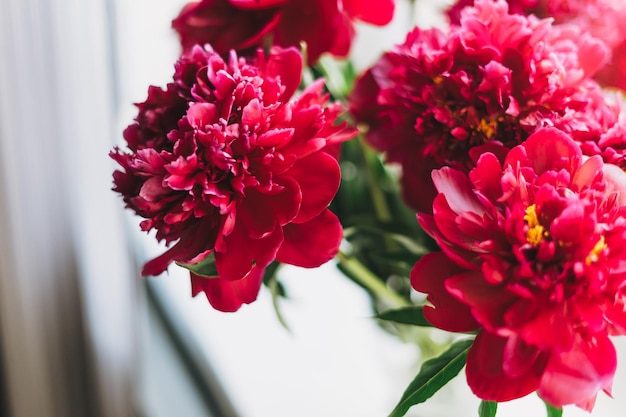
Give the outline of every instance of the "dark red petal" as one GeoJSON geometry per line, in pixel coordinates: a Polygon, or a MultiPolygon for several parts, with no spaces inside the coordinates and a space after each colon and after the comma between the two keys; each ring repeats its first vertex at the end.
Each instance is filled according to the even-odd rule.
{"type": "Polygon", "coordinates": [[[614,346],[607,336],[603,334],[596,334],[589,340],[580,340],[569,352],[555,352],[551,355],[540,383],[538,394],[548,402],[556,406],[579,403],[592,405],[594,401],[588,402],[584,400],[593,399],[599,391],[604,390],[610,391],[614,374],[616,369],[616,354],[614,346]]]}
{"type": "Polygon", "coordinates": [[[191,272],[192,296],[195,296],[201,292],[204,292],[210,304],[216,309],[225,312],[233,312],[238,310],[242,304],[249,304],[257,298],[263,278],[264,272],[262,268],[253,267],[250,271],[247,276],[239,280],[228,280],[217,277],[209,278],[196,275],[191,272]]]}
{"type": "Polygon", "coordinates": [[[309,268],[317,267],[332,259],[337,253],[342,239],[343,233],[342,227],[338,219],[333,213],[326,209],[321,214],[305,223],[291,224],[286,225],[283,229],[284,237],[284,241],[277,254],[276,258],[279,262],[309,268]]]}
{"type": "Polygon", "coordinates": [[[302,195],[302,200],[299,213],[293,221],[295,223],[303,223],[315,217],[328,207],[338,190],[341,176],[338,162],[331,156],[323,152],[317,152],[307,157],[297,160],[291,169],[285,173],[295,179],[299,184],[302,195]]]}
{"type": "Polygon", "coordinates": [[[251,237],[256,238],[260,238],[270,233],[275,229],[276,225],[283,225],[293,220],[298,213],[301,202],[301,194],[300,189],[297,183],[294,179],[287,177],[276,180],[276,185],[284,189],[276,193],[263,193],[256,189],[250,188],[246,189],[246,197],[238,207],[237,216],[237,221],[241,221],[242,225],[249,231],[251,237]]]}
{"type": "Polygon", "coordinates": [[[194,263],[190,262],[199,255],[213,248],[215,241],[218,228],[212,226],[212,219],[208,217],[200,223],[185,230],[179,241],[164,253],[146,263],[142,270],[142,276],[155,276],[160,274],[166,270],[171,262],[176,261],[186,263],[194,263]]]}
{"type": "Polygon", "coordinates": [[[511,294],[501,285],[492,285],[485,281],[485,279],[481,271],[473,271],[463,274],[459,274],[451,278],[446,281],[446,289],[454,296],[469,306],[472,312],[473,317],[484,327],[494,331],[507,325],[505,321],[505,314],[517,298],[511,294]]]}
{"type": "Polygon", "coordinates": [[[539,386],[539,380],[545,366],[545,355],[539,355],[529,367],[527,372],[514,376],[506,374],[503,369],[504,353],[507,339],[482,331],[477,336],[468,354],[466,369],[467,382],[474,394],[484,400],[501,402],[523,397],[536,390],[539,386]]]}
{"type": "Polygon", "coordinates": [[[264,268],[275,259],[277,251],[283,240],[283,235],[281,227],[277,226],[273,232],[266,236],[259,239],[251,238],[247,229],[237,222],[231,234],[223,238],[216,247],[215,251],[216,267],[220,278],[231,280],[237,280],[241,279],[247,275],[253,266],[253,264],[260,268],[264,268]]]}
{"type": "Polygon", "coordinates": [[[433,305],[424,307],[424,313],[427,320],[437,327],[448,331],[459,332],[473,331],[480,326],[474,319],[468,306],[462,303],[450,294],[445,287],[445,279],[465,271],[452,262],[444,253],[434,252],[422,256],[412,269],[411,276],[411,285],[417,291],[428,294],[427,301],[433,305]]]}

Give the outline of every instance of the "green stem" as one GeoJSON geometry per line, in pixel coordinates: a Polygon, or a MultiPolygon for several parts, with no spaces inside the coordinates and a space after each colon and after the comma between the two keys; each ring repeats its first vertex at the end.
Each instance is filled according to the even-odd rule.
{"type": "Polygon", "coordinates": [[[372,200],[377,217],[381,223],[389,223],[394,219],[389,208],[377,174],[375,170],[378,162],[376,154],[368,149],[361,139],[360,144],[366,164],[366,173],[372,200]]]}
{"type": "Polygon", "coordinates": [[[355,258],[347,255],[339,251],[338,258],[339,262],[343,268],[347,271],[352,278],[367,289],[379,299],[383,300],[393,308],[407,307],[406,306],[412,305],[400,295],[391,289],[364,265],[355,258]]]}

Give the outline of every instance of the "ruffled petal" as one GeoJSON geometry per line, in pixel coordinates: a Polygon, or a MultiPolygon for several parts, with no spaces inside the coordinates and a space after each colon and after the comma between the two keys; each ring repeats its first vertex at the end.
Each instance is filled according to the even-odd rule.
{"type": "Polygon", "coordinates": [[[270,234],[262,238],[258,239],[251,238],[248,231],[237,222],[231,234],[223,238],[215,251],[216,268],[218,272],[219,277],[228,280],[239,280],[246,276],[250,271],[254,263],[258,268],[264,268],[275,259],[276,254],[283,240],[282,228],[277,226],[270,234]]]}
{"type": "Polygon", "coordinates": [[[295,223],[301,223],[306,222],[320,214],[323,210],[327,208],[337,192],[340,183],[341,175],[338,163],[333,157],[323,152],[318,152],[306,157],[298,160],[286,174],[295,179],[300,187],[302,195],[302,201],[297,217],[292,221],[295,223]]]}
{"type": "Polygon", "coordinates": [[[190,272],[192,288],[192,296],[195,296],[203,291],[209,302],[215,309],[225,312],[232,312],[236,311],[244,304],[249,304],[256,300],[263,280],[264,268],[253,267],[245,277],[239,280],[228,280],[217,277],[206,278],[190,272]]]}
{"type": "Polygon", "coordinates": [[[474,394],[484,400],[503,402],[526,396],[538,388],[541,374],[545,365],[545,355],[539,355],[533,358],[525,354],[524,357],[533,360],[524,372],[519,372],[519,375],[507,375],[504,370],[504,355],[507,339],[485,332],[480,332],[476,338],[468,353],[466,369],[467,382],[474,394]]]}
{"type": "Polygon", "coordinates": [[[427,300],[431,305],[424,306],[424,314],[427,320],[437,327],[448,331],[459,332],[473,331],[480,326],[474,319],[468,306],[462,303],[450,294],[445,287],[445,282],[448,278],[464,271],[456,265],[443,253],[434,252],[422,256],[411,271],[411,285],[417,291],[428,294],[427,300]]]}
{"type": "Polygon", "coordinates": [[[550,357],[540,382],[539,395],[548,402],[556,406],[561,406],[566,404],[579,403],[588,408],[593,405],[593,401],[587,401],[594,399],[597,393],[602,390],[610,392],[616,367],[616,354],[614,346],[606,335],[596,334],[589,340],[580,340],[570,351],[560,352],[554,352],[550,357]]]}
{"type": "Polygon", "coordinates": [[[284,241],[275,258],[280,262],[297,266],[309,268],[317,267],[332,259],[337,254],[343,235],[343,231],[340,223],[338,219],[330,210],[326,209],[316,217],[304,223],[292,223],[283,227],[284,241]]]}

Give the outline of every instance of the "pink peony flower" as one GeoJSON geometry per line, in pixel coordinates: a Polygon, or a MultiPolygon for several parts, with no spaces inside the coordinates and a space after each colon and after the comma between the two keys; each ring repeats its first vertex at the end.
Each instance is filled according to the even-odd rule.
{"type": "Polygon", "coordinates": [[[338,103],[329,104],[320,79],[295,98],[291,99],[300,82],[302,60],[298,50],[274,48],[266,58],[260,50],[255,60],[247,61],[232,54],[228,63],[209,48],[195,47],[177,61],[174,79],[165,91],[151,86],[146,102],[140,104],[137,119],[123,132],[130,151],[114,150],[110,155],[123,168],[114,172],[114,190],[121,194],[128,207],[144,218],[140,227],[146,231],[155,230],[157,239],[171,246],[166,252],[145,264],[143,275],[156,275],[164,272],[172,261],[193,264],[213,256],[217,278],[207,278],[192,274],[194,294],[204,291],[215,308],[232,311],[256,298],[265,267],[274,261],[306,267],[320,266],[336,254],[342,235],[342,229],[338,220],[327,208],[339,187],[340,175],[337,160],[323,150],[355,135],[356,131],[342,123],[336,124],[341,107],[338,103]]]}
{"type": "Polygon", "coordinates": [[[626,174],[614,165],[604,164],[600,156],[584,157],[577,143],[563,132],[553,128],[544,128],[534,133],[522,144],[509,151],[503,160],[491,152],[483,153],[469,174],[447,167],[434,171],[433,178],[438,194],[433,203],[433,214],[418,214],[419,223],[438,243],[443,252],[426,255],[417,262],[411,274],[411,283],[416,290],[428,293],[425,315],[435,326],[452,331],[479,331],[468,354],[466,371],[469,387],[481,398],[500,402],[522,397],[534,391],[554,406],[574,404],[591,411],[598,391],[610,392],[616,365],[616,352],[608,336],[626,334],[626,249],[623,244],[626,234],[626,174]]]}
{"type": "Polygon", "coordinates": [[[510,14],[505,1],[478,0],[475,7],[463,10],[460,26],[452,26],[448,34],[436,29],[422,30],[417,28],[408,35],[405,42],[387,53],[358,80],[350,99],[350,108],[356,120],[369,128],[366,138],[371,145],[386,156],[387,161],[399,163],[403,169],[402,185],[405,201],[416,210],[429,211],[435,193],[430,175],[432,169],[448,165],[467,172],[473,165],[471,155],[486,151],[503,152],[522,142],[538,127],[556,124],[565,113],[583,109],[586,103],[579,91],[606,59],[607,49],[598,41],[570,26],[553,26],[550,20],[510,14]]]}
{"type": "MultiPolygon", "coordinates": [[[[626,3],[622,0],[507,0],[512,12],[526,15],[533,14],[545,18],[550,17],[554,19],[556,23],[566,23],[576,25],[581,31],[586,32],[605,43],[611,50],[611,59],[605,68],[600,71],[596,78],[602,85],[626,90],[626,78],[623,70],[626,59],[626,33],[623,29],[623,23],[626,18],[626,3]]],[[[474,5],[474,0],[459,0],[446,11],[451,23],[459,23],[462,8],[474,5]]]]}
{"type": "Polygon", "coordinates": [[[173,22],[173,27],[178,33],[184,48],[188,49],[197,44],[210,43],[217,52],[225,54],[234,49],[243,54],[263,45],[265,38],[271,35],[276,46],[299,46],[301,41],[307,42],[308,61],[315,63],[321,54],[327,52],[340,57],[347,57],[354,34],[353,21],[361,21],[377,25],[385,25],[393,18],[394,0],[355,1],[319,0],[312,1],[282,0],[201,0],[188,3],[173,22]]]}

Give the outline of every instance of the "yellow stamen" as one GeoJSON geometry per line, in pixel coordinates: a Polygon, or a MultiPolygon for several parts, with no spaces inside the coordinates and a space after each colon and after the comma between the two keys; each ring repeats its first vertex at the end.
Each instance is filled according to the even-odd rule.
{"type": "Polygon", "coordinates": [[[601,236],[599,241],[598,241],[590,252],[585,261],[586,264],[589,265],[594,262],[598,262],[599,256],[607,247],[604,236],[601,236]]]}
{"type": "Polygon", "coordinates": [[[482,118],[479,124],[476,128],[476,130],[484,134],[487,139],[491,139],[494,135],[496,131],[498,124],[497,120],[493,120],[489,121],[482,118]]]}
{"type": "Polygon", "coordinates": [[[526,233],[526,238],[529,243],[534,246],[538,246],[541,241],[546,233],[543,226],[539,222],[536,211],[536,207],[534,203],[533,205],[528,206],[525,212],[524,220],[528,226],[528,229],[526,233]]]}

